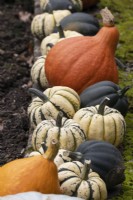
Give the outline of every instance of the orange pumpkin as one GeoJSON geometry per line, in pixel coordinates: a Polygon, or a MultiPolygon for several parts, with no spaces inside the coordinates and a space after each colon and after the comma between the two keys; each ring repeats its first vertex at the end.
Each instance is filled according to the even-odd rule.
{"type": "Polygon", "coordinates": [[[83,5],[83,9],[85,10],[97,4],[100,0],[81,0],[83,5]]]}
{"type": "Polygon", "coordinates": [[[0,167],[0,196],[4,196],[6,195],[19,193],[23,192],[34,191],[40,192],[46,194],[52,193],[55,194],[61,194],[59,183],[58,179],[57,168],[53,161],[58,151],[58,144],[54,139],[49,146],[45,154],[32,157],[18,159],[10,162],[0,167]]]}
{"type": "Polygon", "coordinates": [[[66,86],[72,88],[80,94],[84,89],[91,85],[100,81],[108,80],[113,82],[117,84],[118,82],[118,72],[117,67],[115,61],[115,51],[118,43],[119,37],[119,33],[118,29],[114,25],[114,20],[113,16],[109,10],[106,8],[100,12],[103,18],[103,22],[104,26],[100,30],[95,36],[86,36],[69,38],[64,40],[57,44],[52,48],[48,54],[46,59],[45,68],[46,76],[50,85],[53,86],[59,85],[66,86]]]}

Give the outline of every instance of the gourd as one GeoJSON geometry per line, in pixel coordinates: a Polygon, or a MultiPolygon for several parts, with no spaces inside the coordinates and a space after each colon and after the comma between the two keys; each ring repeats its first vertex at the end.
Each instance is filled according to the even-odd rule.
{"type": "Polygon", "coordinates": [[[84,164],[78,161],[68,162],[63,164],[59,166],[58,171],[58,175],[60,183],[60,187],[63,194],[66,194],[72,196],[76,196],[85,199],[85,200],[89,199],[100,200],[102,199],[103,200],[107,199],[107,191],[106,186],[104,182],[99,176],[97,173],[91,171],[90,168],[90,161],[85,160],[84,164]]]}
{"type": "Polygon", "coordinates": [[[100,30],[95,36],[87,36],[68,38],[58,43],[52,48],[47,56],[45,66],[46,74],[48,81],[51,86],[59,85],[66,86],[72,88],[80,94],[84,89],[93,84],[102,81],[106,80],[111,81],[117,84],[118,82],[118,70],[116,65],[114,55],[115,57],[115,50],[117,46],[119,38],[119,32],[113,22],[114,19],[110,11],[106,8],[101,11],[103,19],[104,26],[100,30]]]}
{"type": "Polygon", "coordinates": [[[91,7],[96,5],[100,0],[81,0],[83,5],[83,9],[86,10],[91,7]]]}
{"type": "Polygon", "coordinates": [[[122,89],[121,90],[120,86],[110,81],[102,81],[97,83],[96,83],[86,88],[80,95],[81,104],[81,108],[85,107],[94,106],[100,104],[101,101],[106,97],[107,97],[111,100],[108,103],[108,105],[109,107],[117,109],[124,117],[128,111],[128,105],[129,107],[128,99],[125,95],[125,94],[130,87],[131,86],[127,86],[122,89]]]}
{"type": "Polygon", "coordinates": [[[67,118],[72,118],[76,111],[79,110],[80,106],[80,99],[78,94],[72,89],[68,87],[56,86],[55,87],[49,88],[48,88],[43,92],[40,91],[34,88],[30,88],[29,91],[29,92],[34,94],[38,97],[33,98],[31,102],[28,107],[28,114],[30,121],[32,127],[34,128],[43,120],[48,119],[52,119],[52,118],[56,120],[58,115],[59,111],[62,111],[67,118]]]}
{"type": "MultiPolygon", "coordinates": [[[[96,35],[96,34],[99,30],[100,27],[99,24],[98,20],[92,15],[87,13],[80,12],[76,12],[64,17],[60,22],[60,23],[63,28],[63,30],[69,30],[78,32],[85,36],[92,36],[96,35]]],[[[54,32],[58,30],[57,29],[55,26],[54,32]]]]}
{"type": "Polygon", "coordinates": [[[81,0],[40,0],[40,7],[43,12],[48,12],[52,9],[51,8],[54,10],[69,10],[71,12],[76,12],[80,10],[81,12],[82,8],[82,4],[81,0]]]}
{"type": "Polygon", "coordinates": [[[76,122],[80,124],[82,129],[83,129],[89,141],[94,139],[99,140],[103,140],[108,142],[116,146],[119,146],[122,142],[125,134],[126,128],[126,123],[123,116],[121,114],[118,110],[111,108],[107,106],[107,102],[110,100],[106,97],[99,105],[83,108],[77,111],[74,116],[73,118],[76,122]]]}
{"type": "Polygon", "coordinates": [[[19,193],[23,192],[34,191],[40,192],[46,194],[50,194],[48,193],[55,194],[61,194],[58,178],[57,168],[53,161],[58,151],[58,147],[59,147],[58,141],[52,139],[49,146],[44,155],[41,155],[27,158],[23,158],[12,161],[0,167],[0,196],[4,196],[6,195],[19,193]]]}
{"type": "Polygon", "coordinates": [[[43,39],[40,46],[41,53],[42,55],[46,55],[53,46],[57,43],[64,39],[72,37],[82,36],[83,35],[75,31],[63,31],[62,27],[60,26],[62,25],[58,25],[57,28],[58,28],[58,32],[56,33],[52,33],[48,36],[43,39]]]}
{"type": "Polygon", "coordinates": [[[44,120],[38,124],[34,131],[33,130],[32,139],[32,143],[33,149],[37,151],[38,150],[40,149],[42,143],[45,142],[46,144],[46,146],[48,146],[51,140],[51,138],[54,138],[59,140],[59,148],[61,148],[73,151],[86,139],[85,135],[79,124],[77,123],[72,119],[68,119],[64,117],[63,118],[62,112],[59,112],[57,119],[58,120],[52,120],[54,119],[48,120],[44,120]]]}
{"type": "Polygon", "coordinates": [[[13,195],[8,195],[4,197],[1,197],[1,200],[58,200],[56,199],[61,200],[83,200],[83,199],[75,197],[71,197],[67,195],[63,195],[51,194],[43,194],[39,192],[35,192],[34,191],[30,192],[26,192],[13,195]]]}
{"type": "Polygon", "coordinates": [[[70,14],[71,14],[71,12],[67,10],[58,10],[56,11],[52,11],[48,13],[47,12],[39,14],[35,16],[34,17],[31,23],[31,31],[33,35],[34,36],[41,40],[45,37],[52,33],[56,24],[60,24],[58,23],[62,20],[61,19],[70,14]]]}
{"type": "Polygon", "coordinates": [[[45,67],[45,63],[46,55],[42,56],[41,56],[37,58],[37,59],[31,68],[31,73],[30,71],[31,78],[33,85],[37,87],[38,88],[45,89],[49,87],[48,81],[46,77],[45,70],[44,65],[45,67]]]}

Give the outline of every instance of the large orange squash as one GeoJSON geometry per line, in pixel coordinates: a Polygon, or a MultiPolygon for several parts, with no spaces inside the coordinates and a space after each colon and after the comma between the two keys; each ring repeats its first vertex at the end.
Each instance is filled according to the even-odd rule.
{"type": "Polygon", "coordinates": [[[119,32],[114,23],[114,18],[110,11],[106,8],[100,12],[103,18],[103,22],[104,26],[100,30],[95,36],[86,36],[69,38],[62,41],[57,44],[52,48],[48,54],[46,59],[45,68],[46,76],[50,85],[54,86],[58,85],[65,86],[72,88],[79,93],[80,93],[87,87],[97,82],[106,80],[111,81],[118,84],[118,72],[117,67],[115,61],[115,51],[118,43],[119,37],[119,32]]]}

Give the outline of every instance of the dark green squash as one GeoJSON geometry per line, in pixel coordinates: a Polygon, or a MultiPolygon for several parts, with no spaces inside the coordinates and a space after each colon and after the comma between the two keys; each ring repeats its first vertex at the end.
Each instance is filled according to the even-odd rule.
{"type": "Polygon", "coordinates": [[[43,2],[39,5],[41,5],[41,9],[45,12],[49,12],[51,9],[52,7],[52,10],[71,10],[69,11],[74,12],[81,11],[82,9],[82,3],[79,3],[79,1],[75,2],[77,1],[74,2],[70,0],[48,0],[47,3],[42,3],[45,1],[41,1],[43,2]]]}
{"type": "Polygon", "coordinates": [[[128,86],[122,89],[116,84],[110,81],[102,81],[90,86],[83,91],[80,95],[81,104],[81,108],[85,107],[94,106],[100,104],[101,101],[106,97],[107,97],[111,100],[108,103],[108,105],[109,107],[117,109],[124,117],[128,111],[129,103],[128,104],[128,99],[125,95],[126,91],[131,87],[128,86]]]}
{"type": "MultiPolygon", "coordinates": [[[[64,17],[60,22],[60,23],[63,28],[63,30],[69,30],[78,32],[84,35],[85,36],[92,36],[96,34],[99,30],[100,26],[99,27],[99,23],[97,19],[91,15],[86,13],[76,12],[78,13],[73,13],[68,16],[64,17]]],[[[55,27],[54,32],[57,32],[57,28],[56,29],[55,27]]]]}
{"type": "Polygon", "coordinates": [[[110,189],[117,185],[122,183],[125,179],[125,177],[124,172],[125,168],[122,156],[120,152],[116,147],[111,144],[107,142],[94,140],[90,140],[92,141],[86,141],[79,145],[79,146],[76,150],[76,152],[78,152],[82,153],[80,160],[83,164],[84,160],[84,159],[89,160],[91,160],[91,168],[95,173],[96,171],[105,182],[108,188],[109,189],[110,189]]]}

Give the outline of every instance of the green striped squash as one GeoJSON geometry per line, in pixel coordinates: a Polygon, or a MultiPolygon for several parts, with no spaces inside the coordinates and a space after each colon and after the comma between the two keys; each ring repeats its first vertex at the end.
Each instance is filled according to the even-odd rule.
{"type": "Polygon", "coordinates": [[[106,186],[104,182],[97,173],[93,172],[90,169],[90,161],[85,160],[84,164],[78,161],[68,162],[63,164],[59,166],[58,171],[58,175],[60,183],[60,187],[63,194],[66,194],[70,196],[74,196],[82,198],[86,200],[90,199],[97,200],[106,200],[107,198],[107,191],[106,186]]]}
{"type": "Polygon", "coordinates": [[[50,120],[45,120],[38,124],[36,128],[34,130],[32,136],[32,145],[34,150],[38,150],[39,152],[42,143],[45,142],[46,146],[48,146],[52,138],[59,140],[59,148],[65,149],[68,150],[73,151],[86,139],[85,136],[84,132],[81,128],[79,124],[77,123],[72,119],[68,119],[59,115],[61,114],[59,113],[57,120],[52,119],[50,120]]]}

